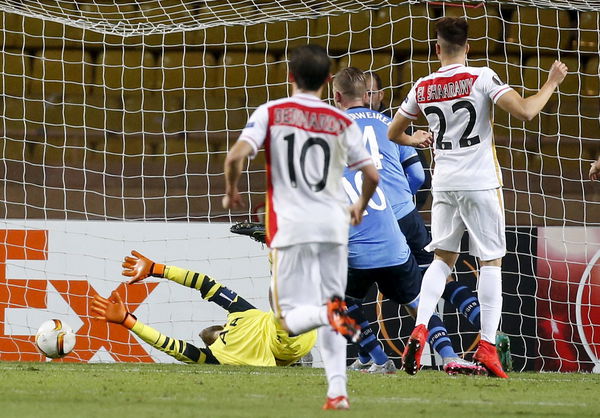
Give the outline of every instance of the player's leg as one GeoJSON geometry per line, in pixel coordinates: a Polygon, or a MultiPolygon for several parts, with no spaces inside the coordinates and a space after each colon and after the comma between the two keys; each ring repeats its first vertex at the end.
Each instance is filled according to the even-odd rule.
{"type": "MultiPolygon", "coordinates": [[[[424,273],[434,259],[434,254],[424,249],[431,241],[431,237],[420,214],[416,209],[397,221],[402,232],[405,236],[408,244],[420,268],[424,273]]],[[[447,279],[445,288],[442,296],[444,300],[454,305],[467,319],[476,329],[480,329],[479,314],[480,311],[479,302],[473,291],[466,286],[458,283],[450,274],[447,279]]]]}
{"type": "Polygon", "coordinates": [[[328,323],[327,307],[322,302],[320,282],[320,274],[318,266],[318,255],[313,244],[300,244],[272,250],[272,273],[271,292],[273,300],[274,310],[284,328],[294,336],[322,326],[328,323]]]}
{"type": "MultiPolygon", "coordinates": [[[[348,314],[361,326],[361,334],[358,342],[359,348],[359,358],[348,368],[352,370],[361,370],[366,371],[370,369],[373,363],[381,368],[389,362],[389,360],[368,321],[364,313],[362,306],[362,302],[366,296],[369,290],[375,282],[373,278],[377,276],[376,269],[358,269],[348,268],[348,279],[346,290],[346,300],[348,307],[348,314]]],[[[389,373],[393,372],[389,366],[385,370],[380,371],[389,373]]],[[[374,372],[379,371],[376,366],[371,370],[374,372]]]]}
{"type": "Polygon", "coordinates": [[[475,358],[480,361],[489,369],[491,373],[499,377],[508,377],[502,370],[495,348],[496,333],[500,323],[502,307],[502,290],[501,261],[506,252],[504,212],[502,194],[500,189],[491,190],[460,192],[459,203],[461,216],[469,233],[470,240],[469,247],[470,254],[479,258],[481,266],[478,283],[478,291],[481,308],[481,341],[475,358]]]}
{"type": "Polygon", "coordinates": [[[416,320],[416,326],[426,327],[444,291],[447,278],[450,274],[459,255],[461,238],[464,232],[464,225],[459,213],[453,192],[434,192],[432,210],[432,241],[426,249],[435,251],[435,258],[423,277],[421,289],[418,314],[416,320]]]}
{"type": "MultiPolygon", "coordinates": [[[[319,329],[319,344],[323,359],[328,382],[328,389],[327,396],[330,400],[342,397],[347,399],[346,379],[346,339],[329,326],[319,329]]],[[[319,269],[321,280],[321,288],[322,302],[326,302],[336,296],[345,294],[347,280],[347,249],[345,245],[322,243],[313,245],[318,248],[319,269]]]]}

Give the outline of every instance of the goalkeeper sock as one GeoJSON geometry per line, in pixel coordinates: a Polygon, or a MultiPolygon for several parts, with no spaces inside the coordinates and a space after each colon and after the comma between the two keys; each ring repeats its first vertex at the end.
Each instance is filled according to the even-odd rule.
{"type": "Polygon", "coordinates": [[[443,293],[447,277],[452,271],[450,267],[444,262],[441,260],[435,259],[427,270],[423,278],[416,321],[416,325],[427,325],[432,316],[438,302],[443,293]]]}
{"type": "Polygon", "coordinates": [[[286,312],[283,316],[288,329],[294,336],[328,324],[327,311],[327,306],[315,306],[305,305],[303,306],[299,306],[286,312]]]}
{"type": "Polygon", "coordinates": [[[318,336],[318,342],[326,373],[328,384],[327,397],[332,398],[340,396],[347,396],[346,381],[346,339],[328,326],[325,326],[319,329],[318,336]]]}
{"type": "Polygon", "coordinates": [[[450,338],[448,336],[447,331],[441,319],[438,315],[433,315],[430,320],[428,326],[429,333],[428,340],[432,348],[439,353],[442,358],[449,358],[458,357],[452,346],[450,338]]]}
{"type": "Polygon", "coordinates": [[[455,306],[460,313],[464,315],[471,324],[478,330],[481,328],[480,321],[480,306],[479,301],[473,292],[467,287],[458,283],[457,281],[451,281],[446,284],[444,292],[442,296],[444,300],[455,306]]]}
{"type": "Polygon", "coordinates": [[[501,268],[493,266],[483,266],[480,270],[480,274],[478,282],[478,293],[481,306],[481,339],[495,345],[497,329],[498,330],[501,317],[502,299],[501,268]]]}

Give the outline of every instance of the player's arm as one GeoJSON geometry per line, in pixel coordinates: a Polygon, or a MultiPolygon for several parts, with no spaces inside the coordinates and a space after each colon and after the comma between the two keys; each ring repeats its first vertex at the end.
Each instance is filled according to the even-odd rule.
{"type": "Polygon", "coordinates": [[[224,308],[229,312],[242,312],[251,309],[255,309],[255,307],[237,294],[211,278],[207,275],[174,266],[169,266],[154,262],[133,249],[131,256],[126,256],[122,264],[123,269],[122,275],[130,278],[127,284],[132,284],[151,276],[167,279],[187,287],[200,291],[203,299],[213,302],[224,308]]]}
{"type": "Polygon", "coordinates": [[[397,144],[410,146],[424,148],[430,145],[432,140],[432,133],[421,130],[417,130],[411,135],[406,134],[406,131],[412,120],[397,112],[388,128],[388,138],[397,144]]]}
{"type": "Polygon", "coordinates": [[[363,173],[363,180],[361,193],[357,201],[350,206],[351,224],[353,225],[357,225],[362,221],[362,217],[365,210],[378,185],[379,179],[379,175],[377,170],[371,162],[370,164],[362,166],[359,170],[363,173]]]}
{"type": "Polygon", "coordinates": [[[531,120],[538,115],[549,100],[558,86],[562,83],[567,73],[568,69],[566,65],[559,61],[555,61],[551,67],[549,72],[548,79],[537,93],[526,98],[521,97],[517,92],[512,89],[498,99],[497,103],[499,107],[520,120],[527,121],[531,120]]]}
{"type": "Polygon", "coordinates": [[[242,170],[242,166],[246,158],[253,154],[254,150],[250,143],[243,141],[237,141],[230,150],[227,155],[224,166],[226,189],[222,204],[225,209],[234,209],[241,208],[243,205],[242,199],[237,187],[242,170]]]}
{"type": "Polygon", "coordinates": [[[213,364],[219,364],[210,352],[211,350],[199,348],[182,340],[174,339],[163,334],[151,327],[144,324],[128,312],[119,294],[114,290],[108,300],[99,295],[95,295],[92,302],[92,312],[97,316],[94,318],[121,325],[134,333],[144,341],[159,350],[185,363],[202,364],[206,363],[213,364]]]}
{"type": "Polygon", "coordinates": [[[399,146],[402,166],[408,181],[412,195],[416,194],[423,184],[425,180],[425,172],[420,157],[417,152],[412,148],[404,146],[399,146]]]}
{"type": "Polygon", "coordinates": [[[589,176],[590,180],[598,180],[600,177],[600,156],[597,161],[591,163],[591,167],[589,172],[589,176]]]}

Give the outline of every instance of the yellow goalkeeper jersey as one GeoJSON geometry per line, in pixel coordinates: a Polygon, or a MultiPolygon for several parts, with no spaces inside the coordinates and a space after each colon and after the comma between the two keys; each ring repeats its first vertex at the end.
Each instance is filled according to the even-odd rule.
{"type": "Polygon", "coordinates": [[[256,309],[252,309],[228,314],[227,323],[215,342],[208,347],[217,360],[222,364],[235,365],[268,366],[283,366],[291,364],[297,361],[305,355],[310,352],[316,341],[316,330],[305,333],[295,337],[291,337],[282,328],[272,312],[267,312],[256,309]]]}

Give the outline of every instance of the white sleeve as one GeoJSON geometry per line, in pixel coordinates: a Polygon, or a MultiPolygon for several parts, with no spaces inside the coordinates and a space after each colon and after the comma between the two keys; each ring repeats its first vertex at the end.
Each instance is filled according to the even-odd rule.
{"type": "Polygon", "coordinates": [[[244,141],[248,143],[252,146],[253,150],[252,158],[256,155],[258,151],[262,146],[267,136],[268,122],[269,115],[267,105],[263,104],[254,111],[240,135],[237,141],[244,141]]]}
{"type": "Polygon", "coordinates": [[[412,87],[407,96],[399,107],[398,112],[405,117],[413,120],[417,119],[419,111],[419,107],[417,103],[416,96],[416,87],[420,80],[418,80],[412,87]]]}
{"type": "Polygon", "coordinates": [[[362,132],[356,123],[353,121],[347,128],[345,132],[345,137],[347,148],[347,164],[349,169],[357,170],[366,165],[373,164],[372,158],[362,141],[362,132]]]}
{"type": "Polygon", "coordinates": [[[502,81],[499,77],[493,70],[489,68],[485,68],[482,72],[482,79],[484,92],[493,102],[495,104],[501,96],[511,90],[510,86],[502,81]]]}

